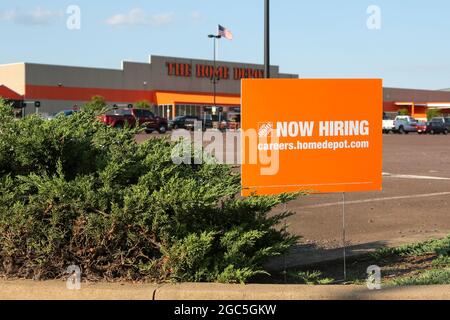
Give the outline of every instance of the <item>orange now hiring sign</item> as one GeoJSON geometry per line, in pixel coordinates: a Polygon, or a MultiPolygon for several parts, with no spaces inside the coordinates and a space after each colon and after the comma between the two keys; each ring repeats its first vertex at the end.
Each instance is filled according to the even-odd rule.
{"type": "Polygon", "coordinates": [[[326,193],[382,190],[382,81],[377,79],[357,80],[314,80],[292,79],[269,79],[265,80],[247,79],[242,81],[242,195],[247,196],[254,194],[263,195],[302,191],[309,191],[317,193],[326,193]]]}

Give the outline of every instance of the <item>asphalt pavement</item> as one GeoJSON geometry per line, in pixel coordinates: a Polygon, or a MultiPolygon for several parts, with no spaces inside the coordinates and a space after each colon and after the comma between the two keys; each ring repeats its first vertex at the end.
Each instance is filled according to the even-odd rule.
{"type": "MultiPolygon", "coordinates": [[[[393,246],[450,235],[450,135],[420,135],[416,134],[402,135],[392,134],[383,136],[383,192],[349,193],[345,195],[345,209],[346,219],[345,223],[346,243],[349,247],[349,254],[360,254],[386,246],[393,246]]],[[[336,258],[342,253],[338,249],[343,247],[342,194],[323,194],[303,197],[288,204],[287,208],[296,214],[288,220],[289,231],[303,237],[296,251],[297,253],[292,260],[293,264],[314,263],[319,260],[336,258]]],[[[140,135],[136,138],[140,142],[159,135],[140,135]]],[[[223,155],[219,150],[219,158],[223,155]]],[[[283,209],[278,207],[275,212],[283,209]]],[[[206,147],[209,142],[203,142],[206,147]]]]}

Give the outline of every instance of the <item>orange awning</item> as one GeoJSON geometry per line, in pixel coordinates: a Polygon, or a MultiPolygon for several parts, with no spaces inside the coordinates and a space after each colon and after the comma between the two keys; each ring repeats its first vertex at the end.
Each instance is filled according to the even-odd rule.
{"type": "MultiPolygon", "coordinates": [[[[214,98],[213,94],[197,93],[166,92],[160,91],[155,92],[156,100],[156,104],[161,105],[192,104],[209,105],[214,105],[214,98]]],[[[240,95],[222,94],[216,94],[216,104],[226,106],[238,106],[241,104],[241,100],[240,95]]]]}

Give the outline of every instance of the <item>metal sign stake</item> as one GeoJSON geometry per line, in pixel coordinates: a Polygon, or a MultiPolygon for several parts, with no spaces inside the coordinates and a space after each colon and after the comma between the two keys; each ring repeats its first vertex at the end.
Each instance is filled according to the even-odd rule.
{"type": "MultiPolygon", "coordinates": [[[[286,252],[284,255],[284,276],[285,284],[287,284],[287,261],[286,257],[288,253],[286,252]]],[[[284,203],[283,209],[286,213],[287,209],[287,203],[284,203]]],[[[285,218],[285,231],[287,231],[287,222],[285,218]]]]}
{"type": "Polygon", "coordinates": [[[346,255],[346,231],[345,206],[345,192],[343,192],[342,195],[342,232],[343,250],[343,254],[344,274],[344,283],[347,279],[347,274],[346,255]]]}

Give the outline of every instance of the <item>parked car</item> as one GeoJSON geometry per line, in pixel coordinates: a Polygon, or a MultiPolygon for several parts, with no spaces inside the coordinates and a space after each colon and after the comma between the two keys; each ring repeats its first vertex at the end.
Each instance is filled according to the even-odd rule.
{"type": "Polygon", "coordinates": [[[401,134],[407,134],[413,132],[417,132],[417,120],[416,120],[410,116],[397,116],[394,121],[395,128],[395,132],[397,132],[401,134]]]}
{"type": "Polygon", "coordinates": [[[64,110],[62,111],[53,113],[47,116],[46,120],[52,120],[61,115],[67,116],[65,117],[71,116],[77,112],[80,112],[76,110],[64,110]]]}
{"type": "Polygon", "coordinates": [[[440,122],[444,123],[444,125],[449,131],[450,133],[450,117],[436,117],[431,120],[433,123],[433,121],[440,122]]]}
{"type": "Polygon", "coordinates": [[[198,122],[202,123],[202,128],[204,128],[203,121],[198,118],[199,117],[193,116],[180,116],[178,117],[177,117],[173,120],[169,121],[169,129],[180,129],[193,130],[195,126],[196,122],[198,122]]]}
{"type": "Polygon", "coordinates": [[[201,120],[203,124],[203,130],[212,129],[219,129],[219,128],[223,130],[226,129],[226,125],[227,121],[222,117],[220,117],[217,115],[205,114],[202,118],[201,120]],[[220,119],[220,123],[219,125],[219,121],[220,119]]]}
{"type": "Polygon", "coordinates": [[[188,130],[193,130],[191,131],[198,130],[206,131],[206,123],[198,118],[194,117],[192,117],[185,120],[185,128],[188,130]]]}
{"type": "Polygon", "coordinates": [[[395,127],[394,120],[391,116],[390,118],[388,113],[383,113],[383,129],[382,127],[383,133],[388,133],[393,132],[395,131],[395,127]]]}
{"type": "Polygon", "coordinates": [[[122,128],[127,125],[131,127],[140,126],[145,126],[147,134],[156,131],[160,133],[166,133],[168,129],[168,123],[167,119],[160,117],[154,115],[151,111],[144,109],[126,108],[121,109],[114,109],[99,117],[100,121],[106,124],[116,128],[122,128]]]}
{"type": "Polygon", "coordinates": [[[438,119],[437,120],[433,120],[429,122],[427,128],[426,132],[432,134],[438,134],[442,133],[446,135],[449,133],[449,129],[446,127],[445,123],[438,119]]]}
{"type": "Polygon", "coordinates": [[[427,122],[423,121],[418,121],[416,126],[417,130],[418,133],[421,134],[425,134],[427,130],[427,122]]]}
{"type": "Polygon", "coordinates": [[[444,121],[447,128],[450,132],[450,117],[444,117],[444,121]]]}

